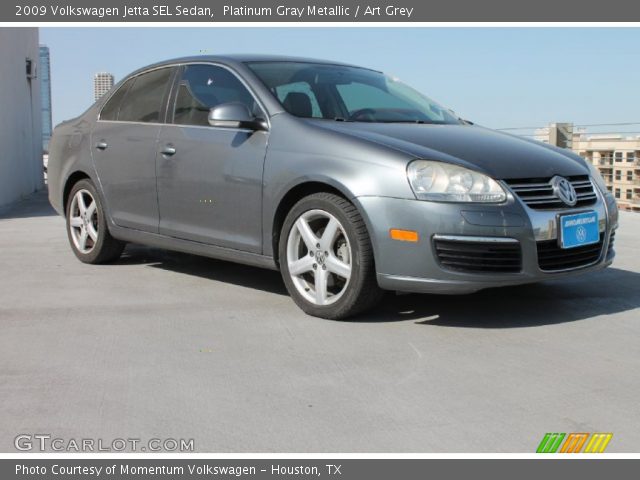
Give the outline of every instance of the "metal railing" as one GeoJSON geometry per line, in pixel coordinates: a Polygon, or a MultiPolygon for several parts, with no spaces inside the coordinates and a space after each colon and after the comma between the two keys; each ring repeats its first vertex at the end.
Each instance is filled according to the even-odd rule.
{"type": "Polygon", "coordinates": [[[636,180],[627,178],[628,177],[621,177],[615,179],[615,183],[619,184],[628,185],[632,185],[636,183],[636,180]]]}
{"type": "Polygon", "coordinates": [[[597,165],[612,165],[613,163],[613,158],[601,158],[597,160],[597,165]]]}

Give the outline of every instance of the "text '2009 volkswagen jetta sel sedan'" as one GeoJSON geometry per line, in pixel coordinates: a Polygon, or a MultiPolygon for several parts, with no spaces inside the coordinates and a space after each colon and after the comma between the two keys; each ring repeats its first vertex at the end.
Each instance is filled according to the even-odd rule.
{"type": "Polygon", "coordinates": [[[307,313],[325,318],[344,319],[374,306],[384,290],[432,293],[467,293],[486,288],[535,282],[602,269],[613,261],[613,236],[619,219],[616,204],[597,171],[583,159],[569,151],[473,125],[394,78],[367,68],[317,60],[259,56],[207,56],[172,60],[143,68],[128,76],[78,118],[57,125],[51,141],[48,171],[50,203],[66,218],[70,246],[81,261],[91,263],[115,261],[128,241],[280,270],[291,297],[307,313]]]}

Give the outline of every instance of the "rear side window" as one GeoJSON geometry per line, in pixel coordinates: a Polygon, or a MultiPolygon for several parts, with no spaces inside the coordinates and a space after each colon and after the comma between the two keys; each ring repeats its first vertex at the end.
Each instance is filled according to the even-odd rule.
{"type": "Polygon", "coordinates": [[[224,103],[238,102],[244,104],[255,115],[259,115],[259,109],[252,95],[237,77],[225,68],[212,65],[189,65],[184,68],[175,101],[173,123],[184,125],[208,126],[208,113],[211,108],[224,103]]]}
{"type": "Polygon", "coordinates": [[[158,123],[161,119],[161,110],[164,98],[168,90],[171,78],[173,68],[163,68],[146,73],[137,76],[133,79],[133,83],[125,94],[120,106],[117,120],[124,121],[158,123]]]}
{"type": "Polygon", "coordinates": [[[133,83],[135,79],[132,78],[125,82],[111,97],[103,107],[100,116],[100,120],[117,120],[118,115],[121,103],[127,92],[133,83]]]}

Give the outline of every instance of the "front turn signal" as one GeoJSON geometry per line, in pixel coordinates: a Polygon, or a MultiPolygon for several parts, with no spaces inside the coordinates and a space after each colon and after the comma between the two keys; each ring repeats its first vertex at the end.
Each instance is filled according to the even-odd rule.
{"type": "Polygon", "coordinates": [[[418,242],[419,238],[418,232],[409,230],[395,229],[390,229],[389,231],[391,239],[395,240],[415,243],[418,242]]]}

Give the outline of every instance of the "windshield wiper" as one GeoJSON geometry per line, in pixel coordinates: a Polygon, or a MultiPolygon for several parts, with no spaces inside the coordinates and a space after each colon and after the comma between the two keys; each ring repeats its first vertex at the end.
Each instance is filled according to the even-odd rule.
{"type": "Polygon", "coordinates": [[[434,122],[427,121],[423,120],[380,120],[377,122],[382,123],[401,123],[420,124],[433,124],[434,122]]]}

